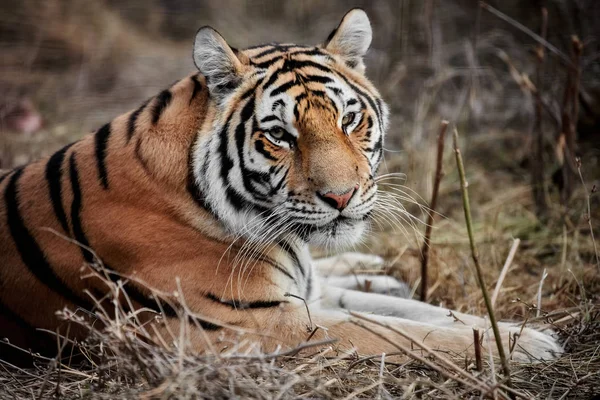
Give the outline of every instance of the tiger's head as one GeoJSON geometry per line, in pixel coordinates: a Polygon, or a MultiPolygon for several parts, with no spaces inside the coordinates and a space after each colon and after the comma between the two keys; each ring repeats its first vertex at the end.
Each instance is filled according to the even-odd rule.
{"type": "Polygon", "coordinates": [[[309,243],[330,247],[353,244],[359,241],[366,228],[377,197],[377,187],[374,176],[382,159],[383,139],[387,121],[387,107],[376,90],[365,76],[363,58],[369,47],[372,37],[371,25],[365,12],[359,9],[350,10],[323,44],[318,46],[303,46],[292,44],[271,44],[240,50],[230,47],[218,32],[209,27],[201,28],[197,34],[193,52],[195,64],[206,79],[210,94],[213,116],[199,132],[192,154],[194,179],[206,206],[231,232],[254,240],[271,241],[294,235],[309,243]]]}

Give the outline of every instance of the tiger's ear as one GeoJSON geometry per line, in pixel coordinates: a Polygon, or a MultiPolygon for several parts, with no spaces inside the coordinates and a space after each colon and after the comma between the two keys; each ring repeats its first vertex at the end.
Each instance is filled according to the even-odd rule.
{"type": "Polygon", "coordinates": [[[336,29],[331,32],[323,47],[330,52],[341,56],[344,60],[347,66],[363,73],[365,69],[363,58],[367,51],[372,41],[372,31],[370,22],[367,15],[364,10],[356,8],[347,12],[336,29]]]}
{"type": "Polygon", "coordinates": [[[193,50],[193,56],[194,62],[199,71],[205,76],[210,93],[216,98],[218,102],[235,89],[241,82],[245,65],[248,61],[247,57],[229,46],[222,36],[215,30],[208,25],[199,29],[196,35],[193,50]]]}

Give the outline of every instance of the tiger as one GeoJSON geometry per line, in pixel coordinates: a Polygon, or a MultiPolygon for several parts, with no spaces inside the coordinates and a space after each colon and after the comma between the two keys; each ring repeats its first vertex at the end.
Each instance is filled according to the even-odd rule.
{"type": "MultiPolygon", "coordinates": [[[[378,197],[377,172],[382,162],[389,110],[378,91],[366,76],[364,59],[372,40],[371,22],[363,9],[351,9],[322,44],[314,46],[274,43],[241,49],[231,47],[219,33],[209,26],[198,29],[193,46],[193,59],[197,70],[132,110],[45,158],[11,170],[0,176],[0,335],[15,345],[30,348],[40,343],[40,331],[56,332],[64,323],[55,313],[60,309],[84,310],[92,316],[108,286],[98,276],[83,278],[82,266],[101,262],[101,269],[112,282],[121,282],[133,308],[149,310],[164,317],[157,330],[179,330],[178,306],[153,294],[181,292],[187,308],[200,317],[188,340],[194,349],[224,348],[244,337],[266,352],[297,346],[306,341],[309,328],[316,327],[310,341],[335,340],[336,350],[370,355],[397,352],[397,343],[408,347],[413,340],[440,351],[473,355],[472,326],[486,327],[485,318],[457,312],[400,296],[389,296],[389,288],[402,292],[403,284],[390,276],[351,276],[356,264],[382,264],[380,256],[353,252],[312,260],[311,246],[340,251],[359,243],[368,231],[378,197]],[[355,290],[357,280],[372,286],[369,292],[355,290]],[[356,324],[357,315],[366,320],[356,324]]],[[[552,333],[503,321],[498,328],[507,349],[509,337],[519,337],[511,356],[516,361],[530,362],[558,357],[563,349],[552,333]]],[[[5,356],[8,346],[0,345],[5,356]]]]}

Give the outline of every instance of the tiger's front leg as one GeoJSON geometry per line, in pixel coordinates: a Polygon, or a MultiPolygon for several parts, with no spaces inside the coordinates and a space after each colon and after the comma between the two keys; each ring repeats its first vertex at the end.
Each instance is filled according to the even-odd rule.
{"type": "MultiPolygon", "coordinates": [[[[332,287],[322,288],[321,306],[333,309],[345,309],[355,311],[373,313],[373,317],[393,321],[402,321],[410,327],[428,326],[432,332],[438,332],[444,339],[438,344],[444,344],[447,336],[451,335],[462,343],[466,340],[472,342],[472,327],[477,327],[490,334],[489,323],[480,317],[453,311],[418,301],[382,295],[375,293],[369,293],[332,287]]],[[[518,337],[516,346],[511,357],[516,360],[526,362],[556,358],[562,352],[562,348],[551,333],[543,332],[528,327],[522,328],[521,324],[514,323],[500,322],[499,326],[505,350],[509,350],[509,340],[518,337]]],[[[429,343],[430,347],[435,347],[437,341],[433,338],[433,343],[429,343]]],[[[421,332],[417,328],[416,333],[421,332]]]]}
{"type": "MultiPolygon", "coordinates": [[[[232,330],[225,328],[219,332],[204,332],[199,328],[192,331],[190,336],[193,346],[206,350],[209,340],[212,351],[220,352],[233,348],[239,351],[246,351],[252,348],[265,352],[283,352],[311,342],[318,347],[324,347],[320,342],[331,339],[333,343],[325,344],[339,351],[354,351],[364,355],[371,355],[396,352],[413,348],[418,349],[418,344],[422,343],[435,350],[463,356],[474,356],[472,329],[469,325],[458,324],[442,326],[424,322],[388,316],[362,314],[371,321],[356,318],[341,310],[330,310],[310,306],[310,317],[303,305],[290,304],[275,310],[237,310],[241,320],[252,321],[232,330]],[[393,331],[405,332],[410,338],[393,331]]],[[[512,356],[514,360],[525,362],[554,358],[560,351],[560,347],[537,332],[540,336],[532,336],[524,331],[512,356]]],[[[484,340],[482,346],[492,346],[491,351],[496,355],[496,348],[493,341],[484,340]]],[[[505,348],[508,349],[508,334],[503,339],[505,348]]],[[[179,323],[175,320],[171,329],[176,331],[179,323]]]]}

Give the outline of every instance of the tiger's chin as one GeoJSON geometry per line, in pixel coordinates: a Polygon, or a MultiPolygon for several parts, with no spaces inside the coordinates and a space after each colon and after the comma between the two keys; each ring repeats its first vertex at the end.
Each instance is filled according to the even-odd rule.
{"type": "Polygon", "coordinates": [[[343,250],[352,247],[360,242],[366,230],[368,225],[366,221],[344,218],[337,219],[323,226],[312,228],[306,239],[309,244],[323,248],[327,250],[343,250]]]}

